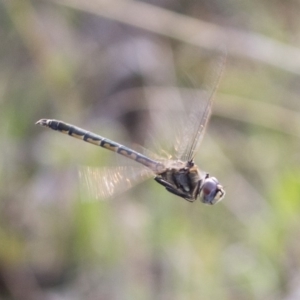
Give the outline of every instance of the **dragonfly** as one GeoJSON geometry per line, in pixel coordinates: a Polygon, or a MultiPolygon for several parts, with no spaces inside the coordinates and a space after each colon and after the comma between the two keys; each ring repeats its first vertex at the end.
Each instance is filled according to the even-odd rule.
{"type": "Polygon", "coordinates": [[[60,121],[52,119],[42,119],[35,123],[70,136],[109,150],[136,162],[144,167],[144,173],[135,173],[133,168],[120,167],[113,171],[109,169],[101,173],[92,170],[87,173],[87,180],[93,181],[92,185],[99,185],[99,190],[109,191],[109,195],[113,194],[115,190],[122,189],[120,185],[125,184],[128,188],[132,186],[134,181],[139,181],[135,177],[143,180],[149,177],[153,177],[155,181],[164,187],[167,191],[188,201],[193,202],[199,198],[202,203],[212,205],[217,203],[223,199],[225,195],[225,191],[223,187],[216,178],[201,170],[195,163],[194,159],[201,142],[211,114],[213,98],[219,81],[220,74],[218,79],[207,98],[202,106],[198,103],[197,99],[191,107],[187,116],[179,125],[179,136],[176,141],[175,154],[162,159],[158,156],[146,154],[139,152],[106,138],[73,125],[60,121]]]}

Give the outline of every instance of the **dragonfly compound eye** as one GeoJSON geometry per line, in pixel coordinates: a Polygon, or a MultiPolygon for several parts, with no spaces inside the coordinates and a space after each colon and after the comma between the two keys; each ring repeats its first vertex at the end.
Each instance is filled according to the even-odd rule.
{"type": "Polygon", "coordinates": [[[213,177],[211,177],[206,179],[205,180],[201,188],[200,195],[200,199],[203,203],[212,205],[215,204],[224,198],[225,192],[223,188],[219,183],[217,179],[213,177]]]}

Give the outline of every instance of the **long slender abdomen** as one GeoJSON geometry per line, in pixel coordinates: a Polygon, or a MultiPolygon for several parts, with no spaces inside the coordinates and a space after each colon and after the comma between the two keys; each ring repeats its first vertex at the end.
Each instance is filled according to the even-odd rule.
{"type": "Polygon", "coordinates": [[[75,138],[80,139],[87,142],[107,149],[117,153],[144,165],[154,171],[155,173],[160,172],[164,169],[164,166],[160,163],[149,158],[133,150],[113,141],[80,128],[70,124],[60,121],[48,119],[42,119],[35,123],[38,125],[44,126],[71,136],[75,138]]]}

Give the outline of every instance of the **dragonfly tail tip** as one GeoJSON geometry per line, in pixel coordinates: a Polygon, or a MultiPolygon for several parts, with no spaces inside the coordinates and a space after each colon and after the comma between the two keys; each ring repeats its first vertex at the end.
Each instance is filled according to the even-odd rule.
{"type": "Polygon", "coordinates": [[[35,125],[46,126],[47,126],[47,119],[42,119],[40,120],[35,123],[35,125]]]}

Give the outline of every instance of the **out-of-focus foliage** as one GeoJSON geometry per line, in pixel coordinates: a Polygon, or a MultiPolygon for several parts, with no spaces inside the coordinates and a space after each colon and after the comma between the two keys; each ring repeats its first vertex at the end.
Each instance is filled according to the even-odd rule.
{"type": "Polygon", "coordinates": [[[300,271],[300,103],[299,99],[300,51],[300,1],[212,1],[208,0],[168,1],[112,1],[57,0],[53,1],[5,0],[0,4],[0,149],[0,299],[7,299],[300,299],[300,271]],[[118,164],[115,154],[33,125],[39,118],[53,118],[72,123],[127,145],[144,144],[149,125],[145,106],[149,91],[167,91],[170,86],[184,85],[188,76],[194,79],[198,89],[208,76],[210,65],[224,48],[228,50],[226,67],[214,102],[213,116],[196,160],[200,167],[219,178],[228,193],[222,203],[212,207],[204,206],[198,201],[192,204],[166,192],[162,187],[150,180],[111,200],[96,202],[84,193],[77,175],[81,165],[109,166],[118,164]]]}

